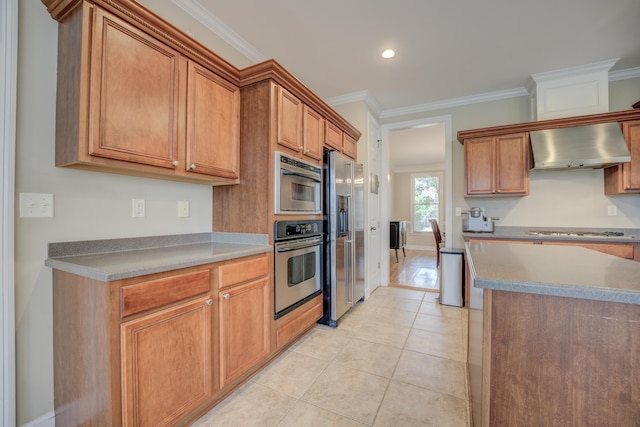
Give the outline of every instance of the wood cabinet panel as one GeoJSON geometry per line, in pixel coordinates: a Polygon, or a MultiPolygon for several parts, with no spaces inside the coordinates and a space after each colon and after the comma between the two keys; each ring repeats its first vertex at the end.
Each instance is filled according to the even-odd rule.
{"type": "Polygon", "coordinates": [[[271,258],[265,255],[255,258],[251,258],[244,261],[240,261],[227,264],[220,266],[218,270],[219,278],[219,284],[220,288],[224,288],[245,282],[252,279],[269,275],[271,270],[270,266],[271,262],[271,258]]]}
{"type": "Polygon", "coordinates": [[[111,14],[96,7],[90,75],[92,96],[90,105],[91,113],[89,151],[91,155],[173,169],[178,157],[178,98],[179,80],[178,65],[179,53],[111,14]]]}
{"type": "Polygon", "coordinates": [[[277,86],[277,144],[297,152],[303,151],[302,136],[302,120],[303,106],[302,102],[288,91],[280,86],[277,86]]]}
{"type": "Polygon", "coordinates": [[[529,165],[530,154],[528,133],[517,134],[478,138],[465,140],[464,146],[465,158],[465,193],[466,197],[481,196],[520,196],[527,195],[529,191],[529,165]]]}
{"type": "Polygon", "coordinates": [[[121,295],[121,316],[124,317],[151,309],[167,305],[191,297],[204,293],[209,292],[211,286],[210,279],[210,270],[198,271],[200,272],[188,273],[164,278],[128,286],[122,287],[120,291],[121,295]]]}
{"type": "Polygon", "coordinates": [[[212,300],[208,296],[125,323],[121,325],[122,366],[123,426],[171,426],[195,408],[212,397],[213,393],[212,380],[212,354],[211,327],[212,321],[211,306],[212,300]]]}
{"type": "Polygon", "coordinates": [[[308,308],[304,307],[303,311],[292,313],[282,319],[287,321],[278,326],[276,332],[276,345],[278,349],[289,343],[296,337],[313,326],[323,316],[323,307],[322,296],[320,295],[313,299],[308,308]]]}
{"type": "Polygon", "coordinates": [[[357,159],[357,141],[349,135],[343,132],[343,154],[353,159],[357,159]]]}
{"type": "Polygon", "coordinates": [[[339,128],[329,121],[325,120],[324,144],[336,150],[341,151],[342,149],[342,136],[343,132],[339,128]]]}
{"type": "Polygon", "coordinates": [[[273,314],[272,307],[273,292],[268,277],[247,283],[221,291],[219,295],[220,358],[220,387],[224,388],[231,385],[269,356],[270,352],[270,320],[273,314]]]}
{"type": "Polygon", "coordinates": [[[320,114],[319,114],[312,109],[305,105],[303,109],[303,143],[305,156],[310,157],[316,160],[322,160],[323,156],[324,124],[325,121],[320,114]]]}
{"type": "Polygon", "coordinates": [[[190,172],[234,179],[239,178],[240,110],[240,91],[238,87],[228,82],[200,65],[190,61],[189,66],[188,89],[186,167],[190,172]]]}
{"type": "Polygon", "coordinates": [[[609,195],[626,194],[635,194],[640,193],[640,120],[625,122],[621,124],[624,137],[630,152],[631,157],[631,161],[604,169],[605,183],[605,194],[609,195]]]}
{"type": "Polygon", "coordinates": [[[494,194],[495,173],[494,150],[494,142],[493,138],[478,138],[480,139],[469,140],[465,141],[464,147],[465,167],[465,191],[468,196],[479,194],[494,194]]]}

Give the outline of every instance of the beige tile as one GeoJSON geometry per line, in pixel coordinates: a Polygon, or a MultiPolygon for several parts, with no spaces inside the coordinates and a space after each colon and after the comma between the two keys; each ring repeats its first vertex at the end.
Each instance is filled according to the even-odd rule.
{"type": "Polygon", "coordinates": [[[368,425],[350,419],[303,401],[298,401],[292,409],[278,425],[278,427],[364,427],[368,425]]]}
{"type": "Polygon", "coordinates": [[[385,377],[390,378],[395,368],[401,353],[401,349],[396,347],[370,342],[358,339],[353,339],[340,353],[334,361],[350,368],[385,377]]]}
{"type": "Polygon", "coordinates": [[[413,325],[416,315],[416,311],[408,311],[382,306],[378,306],[375,311],[375,316],[368,317],[366,322],[373,322],[390,324],[394,325],[410,327],[413,325]]]}
{"type": "Polygon", "coordinates": [[[392,381],[386,394],[374,423],[373,427],[460,427],[468,425],[467,410],[467,404],[465,400],[408,384],[392,381]]]}
{"type": "Polygon", "coordinates": [[[393,380],[408,383],[442,393],[448,394],[461,399],[467,399],[466,363],[464,363],[431,355],[404,350],[401,355],[396,369],[393,375],[393,380]]]}
{"type": "Polygon", "coordinates": [[[348,342],[352,338],[349,333],[329,328],[315,328],[304,337],[291,347],[291,351],[303,354],[325,360],[332,360],[348,342]]]}
{"type": "Polygon", "coordinates": [[[254,378],[254,381],[258,383],[290,396],[297,398],[301,397],[304,393],[326,367],[328,363],[327,361],[303,354],[294,352],[287,352],[284,357],[278,359],[271,364],[254,378]]]}
{"type": "Polygon", "coordinates": [[[424,314],[428,314],[446,317],[461,318],[465,310],[464,308],[453,307],[439,304],[440,303],[429,301],[423,301],[419,309],[419,313],[424,314]]]}
{"type": "Polygon", "coordinates": [[[265,427],[276,426],[283,417],[291,408],[295,402],[295,399],[253,382],[242,387],[201,418],[193,425],[197,427],[265,427]]]}
{"type": "Polygon", "coordinates": [[[462,362],[466,362],[466,355],[464,349],[463,339],[459,336],[454,336],[433,332],[416,329],[412,329],[406,341],[405,349],[451,359],[462,362]]]}
{"type": "Polygon", "coordinates": [[[357,338],[363,340],[391,346],[399,348],[403,347],[406,341],[410,328],[403,326],[392,325],[384,323],[384,319],[379,319],[380,323],[373,320],[361,327],[355,336],[357,338]]]}
{"type": "Polygon", "coordinates": [[[422,301],[425,296],[425,292],[423,291],[401,288],[385,286],[377,288],[373,295],[376,296],[393,297],[412,299],[422,301]]]}
{"type": "Polygon", "coordinates": [[[332,362],[303,396],[302,400],[308,402],[346,417],[370,425],[373,421],[388,384],[388,379],[375,375],[352,369],[340,364],[332,362]]]}
{"type": "Polygon", "coordinates": [[[434,315],[417,313],[413,327],[413,328],[446,334],[456,336],[462,338],[463,334],[463,321],[459,318],[445,317],[434,315]]]}
{"type": "Polygon", "coordinates": [[[380,296],[376,297],[372,297],[369,303],[376,306],[382,307],[386,307],[392,309],[413,312],[411,313],[416,313],[420,308],[421,304],[420,300],[391,296],[380,296]]]}

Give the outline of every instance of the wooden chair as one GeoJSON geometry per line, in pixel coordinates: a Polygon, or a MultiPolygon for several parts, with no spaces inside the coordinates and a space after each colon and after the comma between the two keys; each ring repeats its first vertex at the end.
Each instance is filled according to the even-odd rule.
{"type": "Polygon", "coordinates": [[[442,237],[442,235],[439,228],[437,220],[433,219],[430,219],[429,221],[432,229],[436,245],[437,257],[437,266],[439,266],[440,260],[440,248],[444,246],[444,241],[442,237]]]}

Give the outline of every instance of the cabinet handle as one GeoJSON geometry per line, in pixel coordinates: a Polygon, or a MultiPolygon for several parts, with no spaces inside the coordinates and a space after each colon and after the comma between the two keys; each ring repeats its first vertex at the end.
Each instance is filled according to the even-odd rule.
{"type": "Polygon", "coordinates": [[[375,227],[370,227],[370,230],[373,231],[374,231],[378,229],[375,227]]]}
{"type": "Polygon", "coordinates": [[[176,160],[172,162],[172,164],[174,167],[178,167],[179,166],[179,162],[176,160]]]}
{"type": "Polygon", "coordinates": [[[208,305],[211,306],[213,304],[213,300],[210,298],[211,299],[208,299],[204,302],[208,305]]]}
{"type": "Polygon", "coordinates": [[[190,169],[194,170],[196,169],[196,165],[195,164],[191,164],[190,167],[190,169]]]}
{"type": "Polygon", "coordinates": [[[225,293],[224,295],[223,293],[223,298],[226,300],[230,299],[230,295],[229,293],[225,293]]]}

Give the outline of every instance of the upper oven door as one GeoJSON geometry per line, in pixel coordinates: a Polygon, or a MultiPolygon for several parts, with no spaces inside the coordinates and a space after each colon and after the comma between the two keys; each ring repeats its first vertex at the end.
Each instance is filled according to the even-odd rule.
{"type": "Polygon", "coordinates": [[[320,167],[306,163],[296,159],[291,158],[280,153],[276,153],[275,172],[275,214],[297,214],[301,213],[310,214],[322,214],[321,201],[322,193],[321,189],[322,179],[322,170],[320,167]]]}

